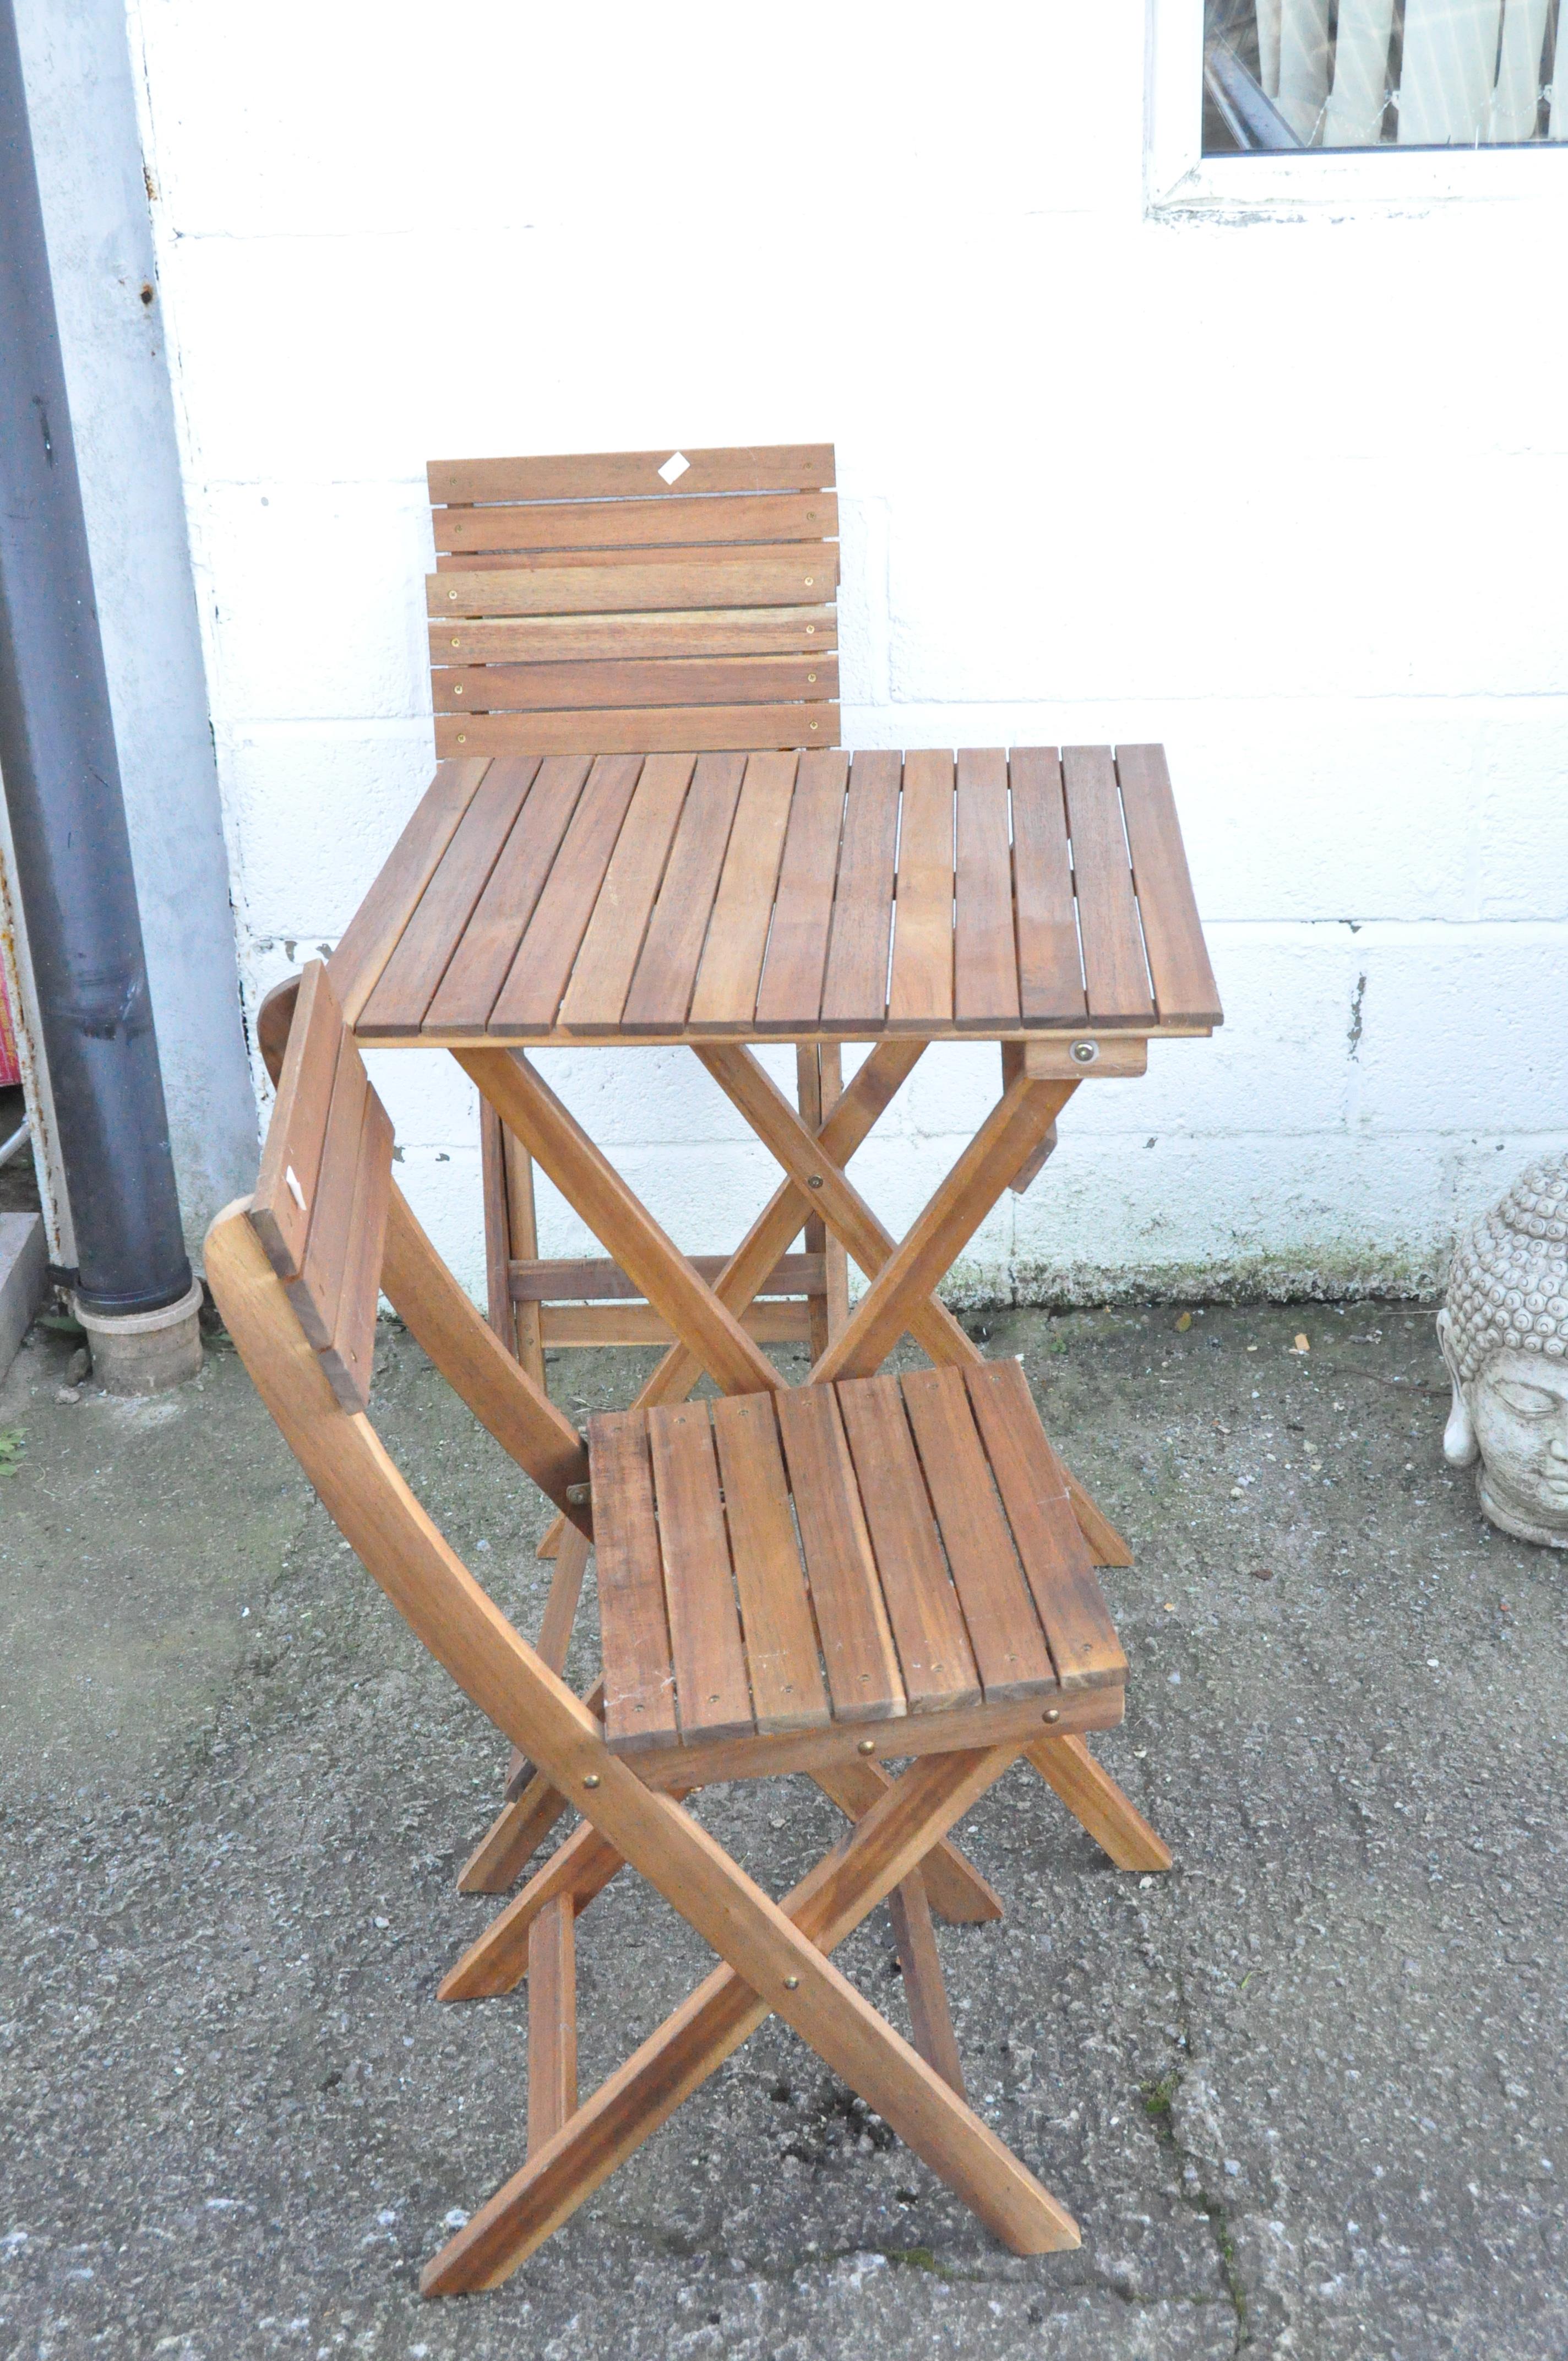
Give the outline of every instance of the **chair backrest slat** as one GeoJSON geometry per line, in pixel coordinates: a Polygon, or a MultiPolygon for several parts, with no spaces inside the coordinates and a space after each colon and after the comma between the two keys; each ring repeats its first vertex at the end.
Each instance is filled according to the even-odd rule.
{"type": "Polygon", "coordinates": [[[837,744],[839,726],[836,598],[838,510],[831,445],[669,454],[629,453],[432,463],[428,470],[438,567],[427,586],[437,751],[442,756],[670,750],[744,750],[837,744]]]}
{"type": "Polygon", "coordinates": [[[368,1080],[321,961],[303,971],[249,1218],[341,1402],[360,1412],[368,1407],[376,1319],[391,1185],[393,1127],[368,1080]]]}

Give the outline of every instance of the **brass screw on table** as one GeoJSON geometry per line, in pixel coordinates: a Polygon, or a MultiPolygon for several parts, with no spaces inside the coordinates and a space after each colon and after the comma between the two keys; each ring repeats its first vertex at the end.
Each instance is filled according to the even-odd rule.
{"type": "Polygon", "coordinates": [[[1053,1724],[1060,1720],[1060,1709],[1053,1707],[1046,1709],[1043,1716],[1044,1721],[1048,1724],[1053,1724]]]}
{"type": "Polygon", "coordinates": [[[798,1989],[799,1980],[797,1976],[790,1975],[784,1978],[784,1989],[793,1991],[798,1989]]]}
{"type": "Polygon", "coordinates": [[[599,1774],[588,1774],[585,1776],[584,1784],[587,1789],[593,1790],[598,1788],[601,1784],[599,1774]]]}
{"type": "Polygon", "coordinates": [[[1098,1045],[1091,1041],[1077,1041],[1071,1045],[1069,1053],[1074,1061],[1082,1064],[1088,1064],[1095,1061],[1100,1054],[1098,1045]]]}
{"type": "Polygon", "coordinates": [[[858,1751],[861,1754],[868,1756],[875,1752],[875,1741],[866,1738],[858,1743],[858,1751]]]}

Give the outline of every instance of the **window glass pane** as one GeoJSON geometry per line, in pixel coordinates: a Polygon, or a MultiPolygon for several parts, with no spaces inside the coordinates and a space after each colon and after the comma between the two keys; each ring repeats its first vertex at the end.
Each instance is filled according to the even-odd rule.
{"type": "Polygon", "coordinates": [[[1324,148],[1488,146],[1568,139],[1568,54],[1553,88],[1559,34],[1568,45],[1568,0],[1207,0],[1203,66],[1205,154],[1324,148]]]}

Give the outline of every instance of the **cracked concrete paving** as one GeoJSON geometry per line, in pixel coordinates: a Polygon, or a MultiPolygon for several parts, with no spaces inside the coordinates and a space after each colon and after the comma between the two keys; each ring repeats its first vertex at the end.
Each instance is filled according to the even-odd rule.
{"type": "MultiPolygon", "coordinates": [[[[1032,1774],[1016,1768],[965,1823],[963,1839],[1010,1905],[1003,1925],[940,1930],[972,2097],[1081,2222],[1079,2253],[1015,2260],[788,2033],[771,2024],[498,2294],[432,2306],[416,2295],[417,2264],[523,2154],[526,1996],[444,2009],[435,1982],[496,1905],[455,1894],[453,1872],[493,1809],[505,1749],[416,1646],[329,1526],[223,1344],[195,1387],[148,1405],[54,1401],[68,1344],[38,1330],[0,1393],[0,1428],[23,1431],[17,1472],[0,1480],[0,1785],[5,1856],[0,2354],[33,2356],[1052,2356],[1066,2361],[1208,2361],[1243,2350],[1327,2361],[1560,2356],[1566,2349],[1561,1847],[1568,1663],[1564,1561],[1492,1533],[1442,1462],[1442,1380],[1426,1312],[1369,1306],[1135,1312],[980,1315],[989,1352],[1021,1353],[1061,1448],[1135,1541],[1136,1568],[1106,1578],[1134,1670],[1126,1726],[1096,1746],[1175,1848],[1169,1878],[1118,1876],[1032,1774]]],[[[544,1510],[397,1328],[384,1331],[377,1413],[392,1450],[466,1558],[530,1629],[548,1578],[532,1554],[544,1510]]],[[[580,1922],[583,2087],[591,2086],[705,1971],[704,1948],[663,1904],[623,1877],[580,1922]]],[[[833,1812],[809,1785],[767,1783],[704,1798],[703,1816],[778,1891],[836,1835],[833,1812]]],[[[638,1356],[563,1355],[552,1378],[575,1408],[627,1397],[638,1356]]],[[[884,1913],[839,1955],[877,2002],[904,2022],[884,1913]]]]}

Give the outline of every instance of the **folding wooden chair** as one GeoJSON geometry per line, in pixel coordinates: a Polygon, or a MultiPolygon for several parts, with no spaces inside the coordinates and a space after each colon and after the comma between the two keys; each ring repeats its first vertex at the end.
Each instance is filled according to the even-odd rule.
{"type": "Polygon", "coordinates": [[[956,1823],[1024,1752],[1120,1866],[1160,1868],[1169,1855],[1084,1746],[1082,1733],[1120,1720],[1125,1667],[1056,1464],[1015,1363],[631,1410],[594,1419],[587,1445],[467,1301],[391,1182],[392,1133],[320,964],[301,979],[257,1191],[221,1213],[207,1238],[208,1281],[259,1392],[337,1525],[424,1644],[537,1769],[539,1833],[569,1806],[583,1822],[457,1963],[441,1989],[449,2001],[531,1985],[528,2160],[432,2260],[422,2283],[431,2295],[496,2285],[773,2012],[779,2014],[1018,2253],[1075,2246],[1072,2219],[968,2106],[930,1927],[930,1903],[968,1918],[999,1916],[995,1896],[948,1839],[956,1823]],[[490,1602],[404,1484],[367,1419],[378,1283],[454,1389],[598,1551],[604,1676],[598,1700],[579,1700],[490,1602]],[[638,1870],[715,1949],[721,1964],[590,2099],[577,2103],[574,1920],[626,1861],[638,1870]],[[849,1835],[778,1904],[684,1810],[680,1797],[715,1780],[808,1772],[855,1822],[849,1835]],[[907,2044],[832,1965],[829,1952],[884,1898],[894,1905],[915,2039],[907,2044]],[[878,1759],[914,1759],[892,1780],[878,1759]]]}

